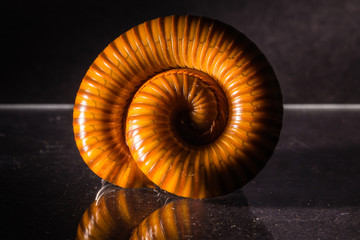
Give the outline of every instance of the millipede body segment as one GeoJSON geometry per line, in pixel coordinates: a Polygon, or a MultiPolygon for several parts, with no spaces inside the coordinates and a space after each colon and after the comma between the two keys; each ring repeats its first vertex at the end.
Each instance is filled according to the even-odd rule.
{"type": "Polygon", "coordinates": [[[200,17],[188,16],[169,16],[148,21],[129,30],[110,43],[89,68],[82,82],[75,101],[73,123],[76,142],[82,157],[91,170],[107,181],[122,187],[132,187],[157,186],[176,195],[193,198],[204,198],[220,196],[231,192],[241,187],[253,178],[263,168],[275,149],[281,129],[283,109],[281,92],[278,81],[271,66],[259,49],[243,34],[233,28],[218,21],[200,17]]]}

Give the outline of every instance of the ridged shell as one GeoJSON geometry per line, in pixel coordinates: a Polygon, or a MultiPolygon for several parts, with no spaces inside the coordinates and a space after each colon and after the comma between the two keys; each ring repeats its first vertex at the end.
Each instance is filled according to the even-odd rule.
{"type": "Polygon", "coordinates": [[[272,154],[279,138],[283,112],[281,91],[276,77],[270,65],[262,53],[246,36],[229,26],[214,20],[190,16],[170,16],[149,21],[134,27],[113,41],[96,59],[84,77],[77,95],[74,110],[74,130],[77,145],[85,162],[99,177],[122,187],[137,187],[157,185],[170,192],[184,197],[199,198],[213,197],[226,194],[244,185],[262,169],[272,154]]]}

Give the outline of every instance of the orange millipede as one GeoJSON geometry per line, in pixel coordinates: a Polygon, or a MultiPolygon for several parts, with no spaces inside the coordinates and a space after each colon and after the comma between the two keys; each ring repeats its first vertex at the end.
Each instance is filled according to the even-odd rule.
{"type": "Polygon", "coordinates": [[[75,101],[73,126],[77,146],[84,161],[95,174],[107,181],[124,188],[158,186],[167,191],[180,196],[199,199],[220,196],[231,192],[245,185],[263,168],[271,156],[278,141],[282,124],[283,107],[281,90],[273,69],[261,51],[246,36],[230,26],[213,19],[186,15],[188,16],[169,16],[148,21],[129,30],[121,35],[106,47],[90,67],[81,84],[75,101]]]}

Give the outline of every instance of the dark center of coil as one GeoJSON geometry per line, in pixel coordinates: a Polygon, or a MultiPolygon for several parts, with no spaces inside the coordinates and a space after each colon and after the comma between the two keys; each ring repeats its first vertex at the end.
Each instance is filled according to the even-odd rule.
{"type": "MultiPolygon", "coordinates": [[[[128,118],[140,121],[140,114],[147,116],[149,121],[158,126],[153,129],[154,134],[159,134],[159,141],[171,140],[162,135],[168,135],[181,145],[199,146],[208,144],[216,140],[223,132],[228,119],[228,106],[226,97],[223,91],[216,81],[206,74],[200,71],[192,69],[173,69],[156,75],[146,82],[137,92],[129,109],[128,118]]],[[[148,136],[152,134],[147,131],[142,133],[140,124],[136,132],[139,138],[139,142],[144,141],[141,136],[148,136]]],[[[141,124],[145,129],[149,126],[141,124]]]]}

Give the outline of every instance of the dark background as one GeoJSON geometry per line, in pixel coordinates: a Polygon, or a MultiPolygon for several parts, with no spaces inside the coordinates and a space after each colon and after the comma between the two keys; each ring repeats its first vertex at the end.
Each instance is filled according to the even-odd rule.
{"type": "Polygon", "coordinates": [[[285,103],[360,103],[360,1],[354,0],[288,1],[284,0],[268,1],[264,0],[256,1],[237,0],[229,1],[192,1],[188,0],[178,1],[137,1],[133,0],[121,1],[63,1],[2,1],[1,28],[1,56],[4,62],[1,66],[1,86],[0,103],[73,103],[82,78],[90,65],[101,51],[113,40],[128,29],[149,19],[174,14],[190,14],[210,17],[228,23],[244,33],[258,45],[272,64],[281,84],[285,103]]]}

